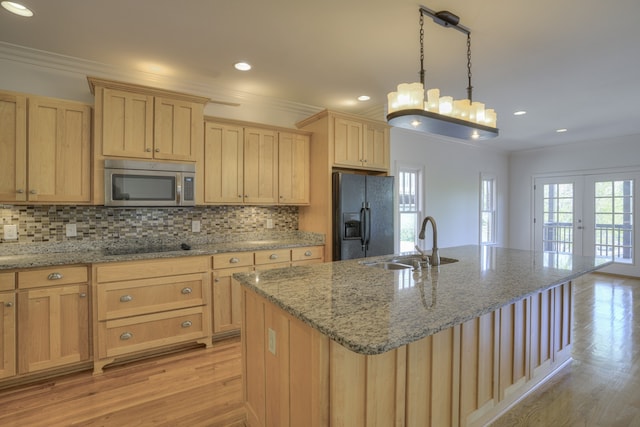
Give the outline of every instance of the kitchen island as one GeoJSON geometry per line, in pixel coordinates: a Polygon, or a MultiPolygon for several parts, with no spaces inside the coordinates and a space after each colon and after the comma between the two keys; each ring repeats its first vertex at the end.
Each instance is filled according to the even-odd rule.
{"type": "MultiPolygon", "coordinates": [[[[494,418],[570,360],[572,311],[571,290],[572,280],[611,263],[607,259],[551,254],[489,247],[466,246],[442,250],[442,255],[459,261],[428,269],[386,270],[366,265],[363,259],[261,272],[236,274],[233,278],[243,284],[243,354],[245,395],[250,425],[368,426],[373,425],[441,426],[482,425],[494,418]]],[[[388,261],[384,256],[365,262],[388,261]]]]}

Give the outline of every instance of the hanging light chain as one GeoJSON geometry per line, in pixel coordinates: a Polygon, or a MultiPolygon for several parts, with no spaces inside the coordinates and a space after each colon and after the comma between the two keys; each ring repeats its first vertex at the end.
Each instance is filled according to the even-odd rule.
{"type": "Polygon", "coordinates": [[[467,35],[467,59],[468,79],[467,96],[469,100],[470,104],[472,101],[472,92],[473,88],[472,83],[471,58],[471,39],[470,32],[468,32],[467,35]]]}
{"type": "Polygon", "coordinates": [[[424,16],[422,10],[420,10],[420,21],[419,19],[420,27],[419,39],[420,45],[420,73],[419,71],[420,79],[420,83],[422,83],[424,88],[425,79],[424,58],[424,16]]]}

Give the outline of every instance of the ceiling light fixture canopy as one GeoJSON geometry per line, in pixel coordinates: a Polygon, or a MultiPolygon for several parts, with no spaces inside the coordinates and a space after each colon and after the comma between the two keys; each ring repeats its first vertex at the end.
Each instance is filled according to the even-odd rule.
{"type": "Polygon", "coordinates": [[[472,93],[473,87],[471,83],[471,33],[469,29],[459,23],[459,17],[451,12],[445,11],[435,12],[421,5],[420,10],[420,83],[399,83],[396,92],[388,93],[388,108],[387,121],[393,126],[462,139],[489,139],[498,136],[498,130],[496,126],[497,116],[493,109],[485,109],[485,104],[473,100],[472,93]],[[455,100],[450,96],[441,96],[439,89],[427,89],[425,100],[424,39],[424,15],[430,16],[434,22],[446,27],[451,27],[467,35],[467,74],[468,78],[467,99],[455,100]]]}

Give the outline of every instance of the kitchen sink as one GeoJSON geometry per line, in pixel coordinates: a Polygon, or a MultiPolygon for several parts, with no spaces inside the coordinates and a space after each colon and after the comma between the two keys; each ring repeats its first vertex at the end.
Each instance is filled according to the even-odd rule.
{"type": "Polygon", "coordinates": [[[371,267],[381,268],[387,270],[397,270],[412,269],[413,267],[409,265],[397,262],[373,262],[367,263],[366,261],[363,265],[371,267]]]}
{"type": "MultiPolygon", "coordinates": [[[[425,262],[420,255],[407,255],[405,256],[401,256],[395,257],[388,262],[396,263],[400,263],[412,265],[415,265],[416,262],[425,262]]],[[[440,257],[440,265],[450,264],[460,261],[457,259],[444,257],[440,257]]]]}

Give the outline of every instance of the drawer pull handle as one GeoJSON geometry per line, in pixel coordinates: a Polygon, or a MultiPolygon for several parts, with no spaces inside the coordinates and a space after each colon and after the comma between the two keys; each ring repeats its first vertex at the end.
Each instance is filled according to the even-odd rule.
{"type": "Polygon", "coordinates": [[[133,299],[134,298],[130,295],[124,295],[120,297],[120,302],[124,302],[123,303],[132,301],[133,299]]]}
{"type": "Polygon", "coordinates": [[[192,322],[188,320],[186,321],[185,321],[181,324],[182,328],[187,328],[192,326],[192,322]]]}
{"type": "Polygon", "coordinates": [[[133,334],[129,332],[125,332],[121,334],[120,337],[121,340],[128,340],[132,338],[133,338],[133,334]]]}
{"type": "Polygon", "coordinates": [[[48,280],[58,280],[63,278],[63,276],[61,273],[55,272],[48,275],[48,280]]]}
{"type": "Polygon", "coordinates": [[[239,263],[240,260],[236,257],[233,257],[228,261],[233,264],[238,263],[239,263]]]}
{"type": "Polygon", "coordinates": [[[274,260],[278,259],[278,255],[277,254],[273,254],[271,255],[270,255],[269,259],[274,260]]]}
{"type": "Polygon", "coordinates": [[[304,253],[304,256],[308,256],[306,257],[312,256],[312,251],[308,250],[304,253]]]}
{"type": "Polygon", "coordinates": [[[80,298],[84,298],[88,295],[85,293],[81,293],[79,294],[80,298]]]}
{"type": "Polygon", "coordinates": [[[188,287],[186,287],[182,289],[181,292],[184,295],[188,295],[192,293],[192,288],[188,287]]]}

